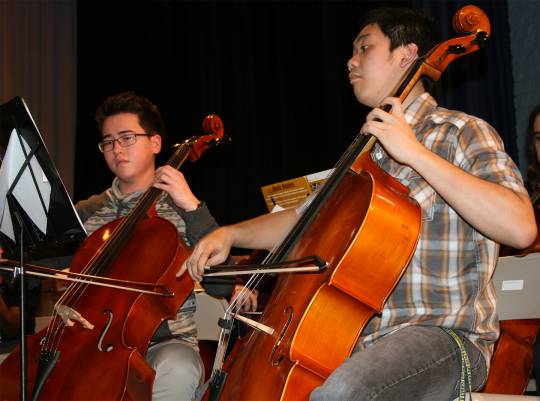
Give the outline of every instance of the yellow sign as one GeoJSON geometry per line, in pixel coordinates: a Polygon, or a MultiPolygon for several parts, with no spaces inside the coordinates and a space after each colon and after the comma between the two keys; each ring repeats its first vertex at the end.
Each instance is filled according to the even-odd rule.
{"type": "Polygon", "coordinates": [[[333,170],[327,170],[322,172],[295,178],[261,187],[261,189],[266,204],[269,211],[273,210],[277,207],[285,209],[298,206],[321,184],[325,181],[327,177],[333,170]]]}

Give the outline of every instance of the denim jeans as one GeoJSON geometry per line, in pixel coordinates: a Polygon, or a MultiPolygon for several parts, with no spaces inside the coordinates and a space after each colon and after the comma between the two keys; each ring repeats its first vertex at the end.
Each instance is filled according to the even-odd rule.
{"type": "Polygon", "coordinates": [[[149,348],[146,359],[156,372],[152,393],[152,401],[189,401],[194,399],[195,392],[203,379],[204,370],[202,361],[198,353],[191,347],[179,341],[173,339],[168,341],[161,342],[149,348]]]}
{"type": "MultiPolygon", "coordinates": [[[[364,400],[435,401],[452,400],[459,395],[459,386],[461,370],[461,358],[458,346],[453,338],[439,327],[421,326],[409,326],[382,338],[365,350],[356,352],[332,373],[322,386],[315,389],[309,398],[313,401],[325,400],[356,401],[364,400]]],[[[483,385],[487,375],[484,358],[478,349],[460,334],[470,361],[472,377],[472,386],[475,390],[483,385]]]]}

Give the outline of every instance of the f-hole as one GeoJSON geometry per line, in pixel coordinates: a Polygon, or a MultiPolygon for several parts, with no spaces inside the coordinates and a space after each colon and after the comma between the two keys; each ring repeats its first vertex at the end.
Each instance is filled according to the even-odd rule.
{"type": "Polygon", "coordinates": [[[274,346],[271,354],[269,359],[271,366],[276,366],[280,364],[284,357],[281,352],[276,358],[276,353],[291,323],[293,316],[293,306],[289,306],[285,308],[284,313],[285,315],[289,315],[285,324],[279,335],[277,340],[274,346]]]}
{"type": "Polygon", "coordinates": [[[111,310],[107,309],[106,309],[102,311],[102,315],[107,315],[107,321],[105,325],[100,334],[98,342],[98,350],[101,352],[108,352],[112,351],[114,347],[112,344],[108,344],[104,349],[103,346],[103,340],[106,334],[112,323],[113,318],[113,314],[111,310]]]}

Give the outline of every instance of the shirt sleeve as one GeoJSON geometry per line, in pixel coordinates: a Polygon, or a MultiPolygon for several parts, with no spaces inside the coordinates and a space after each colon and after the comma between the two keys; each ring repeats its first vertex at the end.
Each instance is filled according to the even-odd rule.
{"type": "Polygon", "coordinates": [[[106,192],[101,192],[103,193],[96,195],[92,195],[89,199],[79,201],[75,206],[75,208],[80,218],[83,223],[87,220],[98,210],[103,207],[106,202],[106,192]]]}
{"type": "MultiPolygon", "coordinates": [[[[217,223],[211,214],[206,204],[203,202],[200,207],[192,211],[187,212],[177,207],[173,203],[173,206],[179,213],[186,223],[186,235],[190,244],[194,245],[204,236],[218,227],[217,223]]],[[[222,278],[218,277],[205,277],[201,283],[204,288],[209,295],[220,298],[230,298],[234,287],[235,281],[234,277],[226,277],[222,278]]],[[[225,264],[235,264],[230,255],[225,264]]]]}
{"type": "Polygon", "coordinates": [[[218,227],[218,225],[214,218],[211,214],[206,204],[203,201],[200,207],[192,211],[187,212],[173,204],[173,206],[179,213],[186,224],[186,236],[189,242],[193,247],[201,238],[218,227]]]}
{"type": "Polygon", "coordinates": [[[509,155],[505,152],[503,143],[501,139],[494,129],[489,124],[482,120],[474,118],[467,122],[463,127],[460,134],[457,138],[457,149],[455,155],[455,163],[464,170],[476,176],[491,182],[499,184],[512,190],[517,193],[527,194],[522,177],[517,167],[509,155]]]}

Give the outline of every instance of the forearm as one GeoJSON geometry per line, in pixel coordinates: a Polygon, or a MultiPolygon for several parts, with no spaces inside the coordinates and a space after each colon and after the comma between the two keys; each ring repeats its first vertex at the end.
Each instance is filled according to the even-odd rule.
{"type": "Polygon", "coordinates": [[[298,219],[295,209],[290,209],[283,211],[264,215],[227,227],[232,236],[232,245],[239,248],[256,249],[264,249],[271,250],[283,240],[298,219]]]}
{"type": "Polygon", "coordinates": [[[198,242],[191,255],[184,263],[176,276],[181,276],[187,269],[194,280],[201,281],[205,272],[205,267],[219,264],[226,260],[232,247],[255,249],[271,249],[278,245],[290,230],[298,218],[295,209],[289,209],[278,213],[268,214],[236,224],[221,227],[213,231],[198,242]]]}
{"type": "Polygon", "coordinates": [[[477,230],[488,237],[498,242],[519,248],[527,247],[534,239],[536,235],[536,226],[531,202],[526,195],[517,193],[507,188],[472,175],[448,162],[426,148],[419,157],[415,157],[410,164],[461,217],[477,230]]]}

